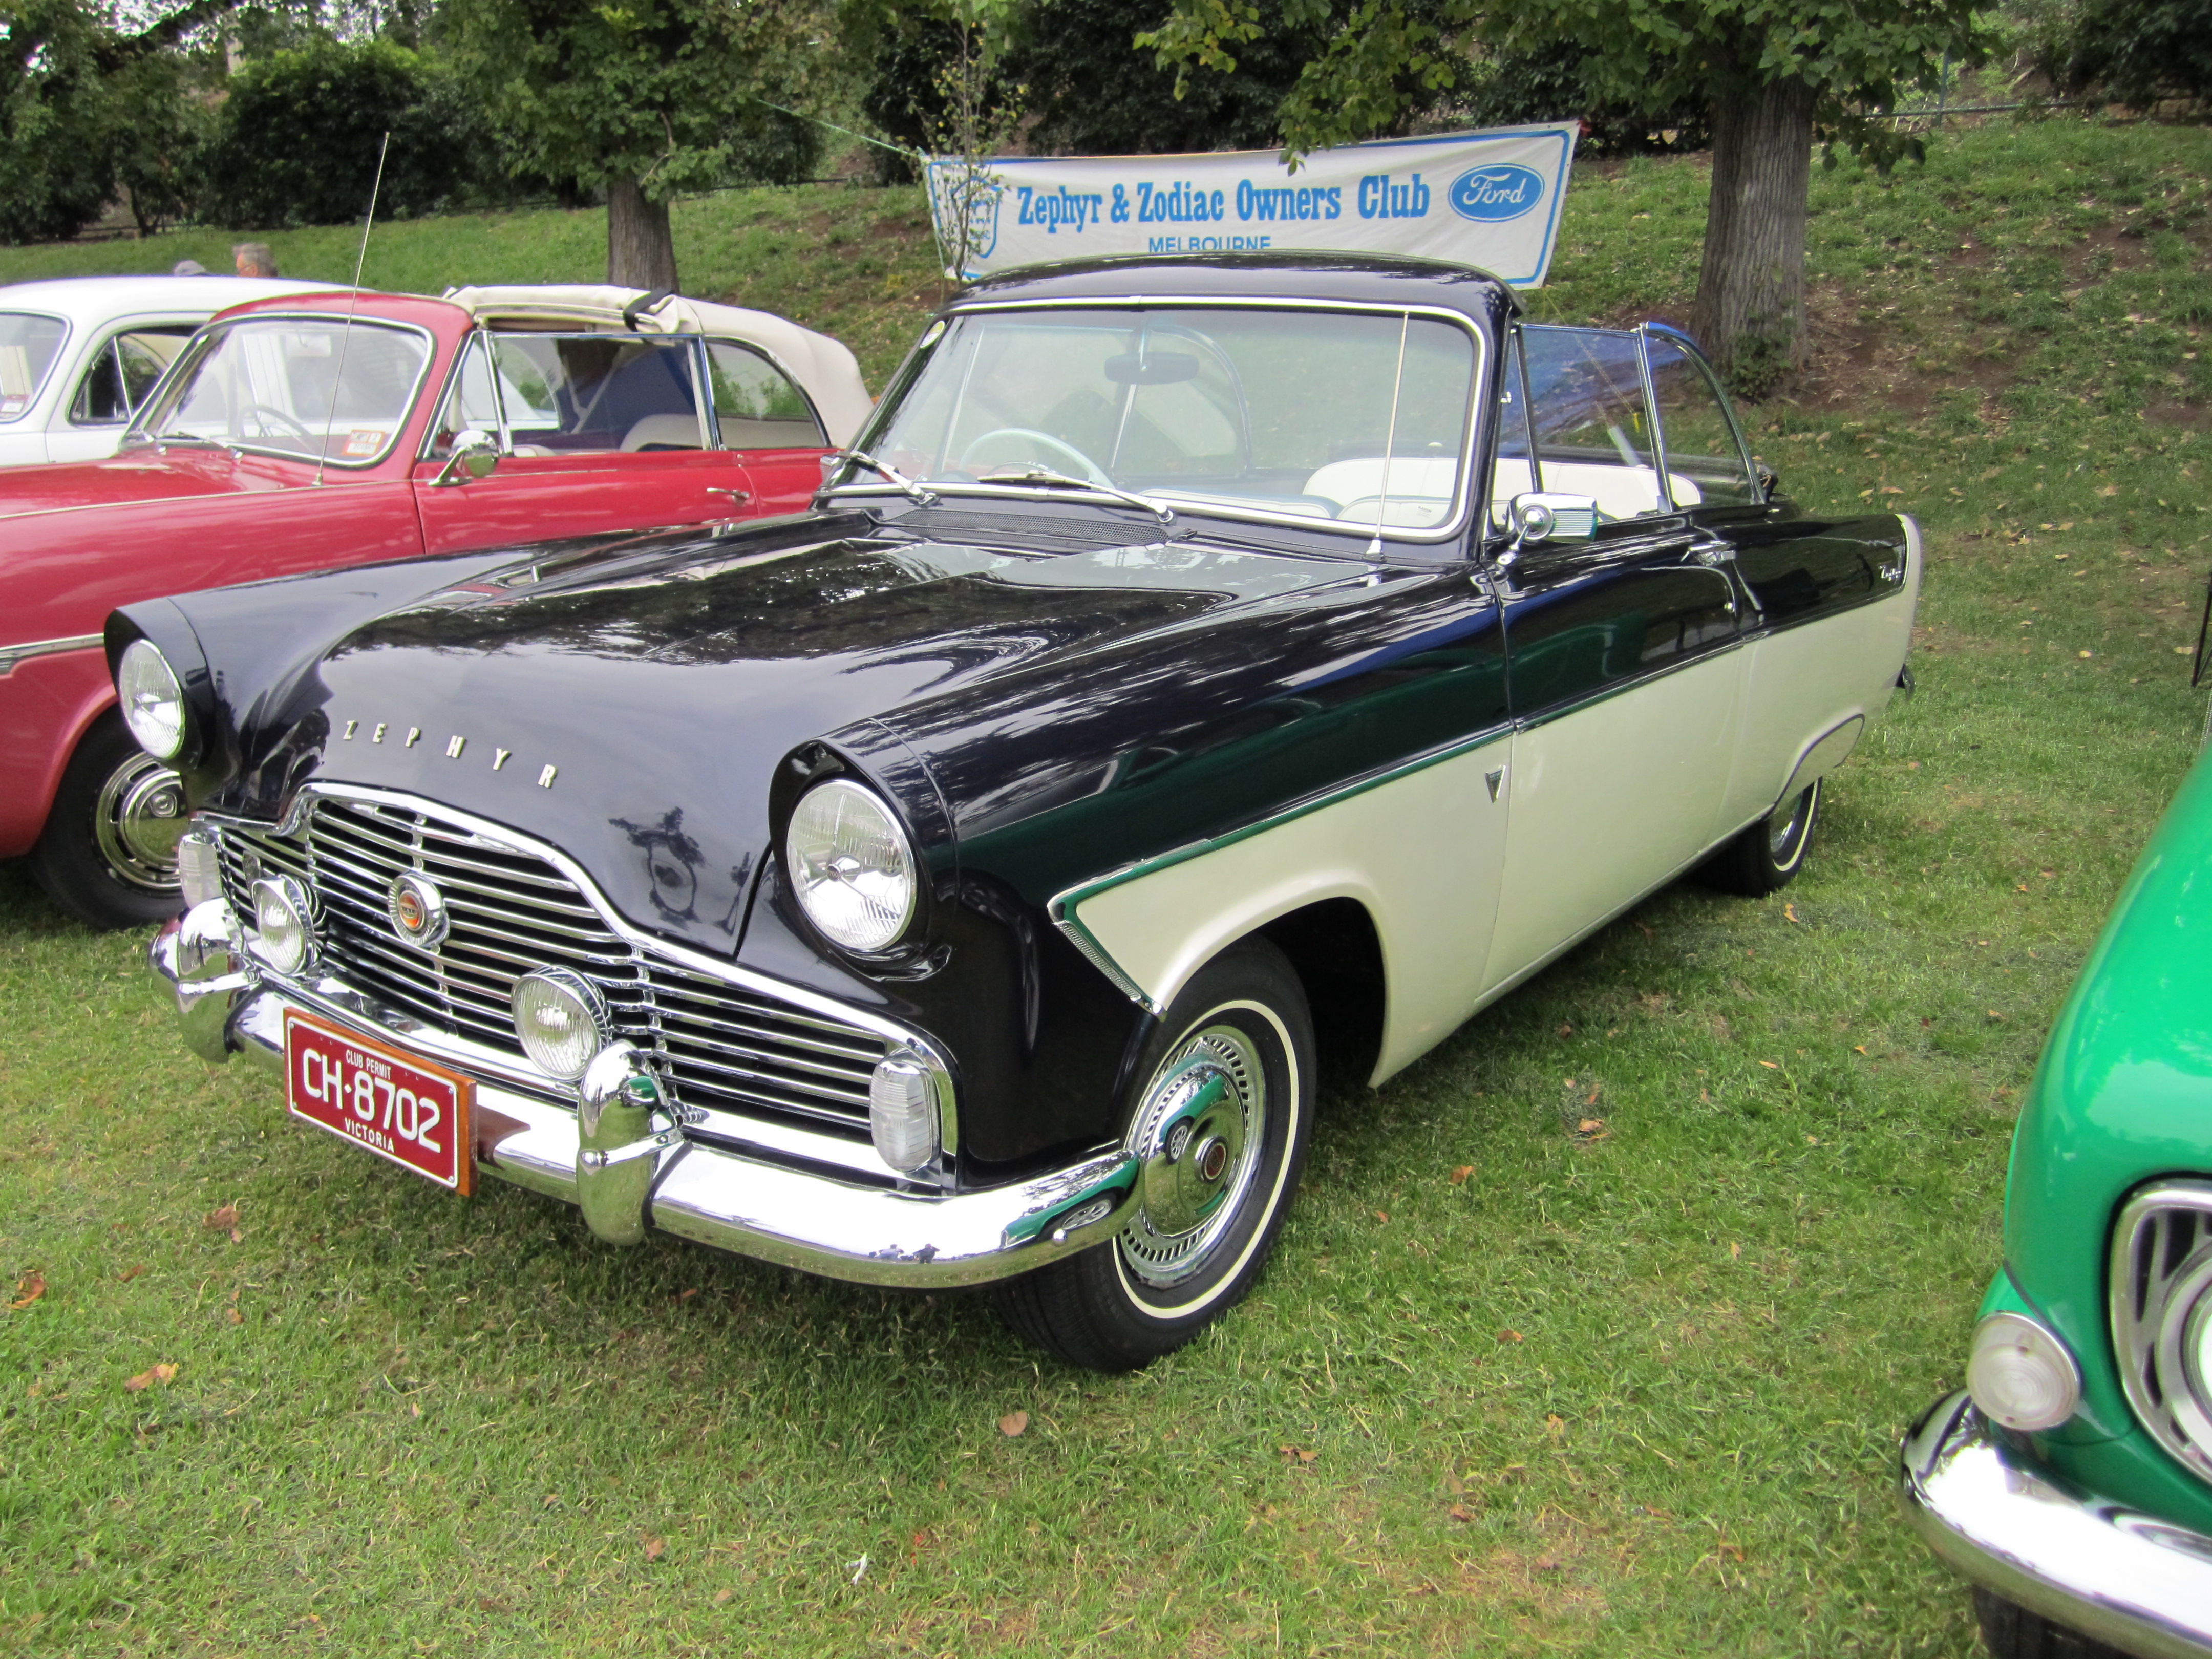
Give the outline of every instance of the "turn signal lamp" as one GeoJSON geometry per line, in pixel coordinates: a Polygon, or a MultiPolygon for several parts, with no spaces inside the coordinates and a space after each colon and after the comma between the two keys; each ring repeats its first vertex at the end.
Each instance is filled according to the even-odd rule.
{"type": "Polygon", "coordinates": [[[1974,1329],[1966,1374],[1968,1394],[1985,1417],[2008,1429],[2029,1433],[2054,1428],[2071,1418],[2081,1401],[2081,1378],[2073,1358],[2058,1338],[2037,1322],[2016,1313],[2000,1312],[1983,1319],[1974,1329]]]}
{"type": "Polygon", "coordinates": [[[562,968],[532,971],[516,981],[511,1005],[514,1021],[523,1050],[532,1060],[550,1075],[565,1081],[580,1079],[594,1055],[611,1039],[611,1027],[605,1002],[597,988],[577,974],[562,968]]]}
{"type": "Polygon", "coordinates": [[[313,961],[316,947],[313,904],[303,885],[291,876],[275,876],[258,879],[251,888],[256,953],[277,972],[289,975],[298,974],[313,961]]]}
{"type": "Polygon", "coordinates": [[[930,1165],[937,1158],[939,1130],[933,1081],[930,1072],[909,1055],[894,1053],[876,1066],[870,1087],[870,1127],[874,1147],[886,1165],[902,1172],[915,1172],[930,1165]]]}

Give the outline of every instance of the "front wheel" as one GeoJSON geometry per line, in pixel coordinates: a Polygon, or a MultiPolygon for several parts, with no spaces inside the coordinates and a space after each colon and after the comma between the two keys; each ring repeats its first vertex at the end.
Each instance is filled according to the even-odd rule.
{"type": "Polygon", "coordinates": [[[995,1293],[1000,1310],[1020,1334],[1073,1364],[1106,1372],[1137,1369],[1183,1345],[1243,1297],[1260,1274],[1288,1212],[1308,1146],[1316,1066],[1310,1015],[1300,980],[1278,948],[1261,939],[1236,945],[1204,968],[1171,1006],[1141,1057],[1128,1145],[1139,1158],[1138,1206],[1133,1221],[1114,1241],[1002,1284],[995,1293]]]}
{"type": "Polygon", "coordinates": [[[144,752],[131,737],[118,713],[111,710],[94,723],[70,758],[31,861],[33,873],[53,902],[96,928],[116,928],[160,921],[182,909],[182,894],[176,866],[176,844],[186,823],[182,784],[175,772],[144,752]]]}
{"type": "Polygon", "coordinates": [[[1697,872],[1700,880],[1723,891],[1754,897],[1771,894],[1788,884],[1803,866],[1820,807],[1822,783],[1817,779],[1723,846],[1697,872]]]}
{"type": "Polygon", "coordinates": [[[1973,1591],[1973,1607],[1984,1645],[1993,1659],[2127,1659],[2118,1650],[2047,1620],[1978,1585],[1973,1591]]]}

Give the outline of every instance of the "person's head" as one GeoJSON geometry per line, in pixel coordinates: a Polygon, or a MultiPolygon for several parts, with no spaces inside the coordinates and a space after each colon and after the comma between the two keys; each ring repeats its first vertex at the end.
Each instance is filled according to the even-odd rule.
{"type": "Polygon", "coordinates": [[[173,266],[172,274],[177,276],[189,276],[208,274],[204,266],[196,260],[187,258],[179,261],[173,266]]]}
{"type": "Polygon", "coordinates": [[[233,246],[236,274],[242,276],[276,277],[279,273],[273,251],[267,244],[249,242],[233,246]]]}

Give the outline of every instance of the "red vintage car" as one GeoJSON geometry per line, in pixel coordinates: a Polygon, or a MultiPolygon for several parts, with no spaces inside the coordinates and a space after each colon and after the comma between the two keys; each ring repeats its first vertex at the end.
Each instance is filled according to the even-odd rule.
{"type": "Polygon", "coordinates": [[[149,598],[337,567],[605,532],[698,524],[801,510],[820,483],[823,453],[849,441],[870,406],[853,354],[836,341],[767,313],[624,289],[556,287],[454,289],[441,298],[343,292],[260,301],[222,313],[192,339],[136,417],[114,456],[99,461],[0,469],[0,857],[26,855],[52,897],[94,926],[156,920],[179,907],[173,852],[184,805],[173,774],[142,752],[122,723],[100,644],[105,617],[117,606],[149,598]]]}

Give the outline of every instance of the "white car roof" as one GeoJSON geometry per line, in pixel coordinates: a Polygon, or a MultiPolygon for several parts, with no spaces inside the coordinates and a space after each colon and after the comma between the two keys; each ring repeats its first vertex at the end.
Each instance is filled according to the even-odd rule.
{"type": "Polygon", "coordinates": [[[322,282],[214,275],[154,276],[102,276],[32,281],[0,285],[0,312],[40,312],[90,325],[137,315],[179,314],[204,316],[251,301],[304,293],[343,291],[344,285],[322,282]]]}
{"type": "MultiPolygon", "coordinates": [[[[748,343],[762,350],[793,376],[816,405],[832,444],[842,448],[851,442],[872,408],[854,354],[841,342],[769,313],[677,296],[637,319],[638,332],[697,332],[748,343]]],[[[623,327],[623,308],[648,291],[609,285],[547,285],[453,288],[441,297],[488,322],[520,319],[623,327]]]]}

